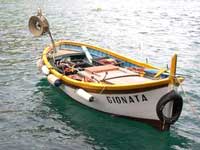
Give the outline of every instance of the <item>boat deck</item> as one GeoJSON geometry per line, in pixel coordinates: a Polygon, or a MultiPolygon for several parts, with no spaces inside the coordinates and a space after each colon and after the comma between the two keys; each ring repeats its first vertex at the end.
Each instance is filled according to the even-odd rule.
{"type": "Polygon", "coordinates": [[[54,55],[57,61],[55,66],[59,69],[57,70],[62,70],[62,73],[72,79],[87,82],[104,83],[109,84],[113,84],[111,85],[117,84],[138,83],[142,83],[147,82],[153,80],[151,79],[146,77],[145,78],[143,73],[133,70],[127,68],[122,66],[119,66],[113,58],[104,58],[98,57],[100,58],[95,59],[95,63],[91,64],[88,62],[87,57],[84,52],[67,49],[62,49],[57,51],[54,55]]]}
{"type": "Polygon", "coordinates": [[[119,84],[134,83],[138,83],[150,81],[151,79],[146,78],[141,76],[140,74],[129,70],[118,66],[110,65],[105,65],[101,66],[98,66],[85,68],[85,70],[83,71],[78,72],[78,73],[80,76],[90,78],[95,80],[99,82],[104,82],[110,84],[119,84]]]}

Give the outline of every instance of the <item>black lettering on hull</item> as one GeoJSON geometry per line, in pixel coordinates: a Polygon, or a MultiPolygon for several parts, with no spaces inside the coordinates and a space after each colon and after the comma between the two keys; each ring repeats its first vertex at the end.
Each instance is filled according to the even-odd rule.
{"type": "Polygon", "coordinates": [[[144,94],[142,94],[142,101],[148,101],[148,100],[144,94]]]}
{"type": "Polygon", "coordinates": [[[135,100],[136,98],[137,102],[140,102],[138,96],[139,95],[135,95],[135,100]]]}
{"type": "Polygon", "coordinates": [[[111,99],[110,96],[105,97],[107,98],[108,103],[110,103],[111,105],[112,101],[111,99]]]}
{"type": "Polygon", "coordinates": [[[122,103],[128,103],[126,97],[121,97],[122,103]]]}
{"type": "Polygon", "coordinates": [[[130,95],[129,98],[129,103],[135,103],[132,97],[130,95]]]}
{"type": "Polygon", "coordinates": [[[124,96],[106,96],[106,98],[109,104],[129,104],[134,103],[132,104],[136,103],[140,103],[148,101],[148,99],[143,93],[142,95],[138,95],[126,96],[128,97],[124,96]]]}
{"type": "Polygon", "coordinates": [[[118,104],[122,104],[121,103],[120,97],[116,97],[116,101],[118,104]]]}

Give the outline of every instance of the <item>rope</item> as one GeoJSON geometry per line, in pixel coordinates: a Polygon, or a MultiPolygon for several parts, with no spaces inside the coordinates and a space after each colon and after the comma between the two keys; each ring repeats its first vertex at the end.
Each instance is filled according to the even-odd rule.
{"type": "Polygon", "coordinates": [[[185,96],[187,101],[191,108],[193,114],[200,120],[200,116],[198,115],[197,111],[194,106],[193,106],[191,102],[191,98],[185,91],[182,85],[182,84],[178,78],[175,78],[179,84],[181,88],[181,89],[183,92],[184,96],[185,96]]]}
{"type": "Polygon", "coordinates": [[[104,85],[99,94],[102,94],[104,91],[106,87],[106,85],[104,85]]]}

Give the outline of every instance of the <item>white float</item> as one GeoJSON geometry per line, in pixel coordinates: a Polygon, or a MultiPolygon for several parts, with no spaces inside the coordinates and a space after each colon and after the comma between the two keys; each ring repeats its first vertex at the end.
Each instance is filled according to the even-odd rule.
{"type": "Polygon", "coordinates": [[[54,86],[58,87],[62,84],[61,80],[54,75],[53,74],[49,74],[47,77],[47,79],[49,82],[50,83],[54,86]]]}
{"type": "Polygon", "coordinates": [[[77,89],[76,92],[77,96],[78,95],[85,100],[90,101],[88,102],[93,102],[94,101],[94,97],[90,94],[84,90],[82,89],[77,89]]]}

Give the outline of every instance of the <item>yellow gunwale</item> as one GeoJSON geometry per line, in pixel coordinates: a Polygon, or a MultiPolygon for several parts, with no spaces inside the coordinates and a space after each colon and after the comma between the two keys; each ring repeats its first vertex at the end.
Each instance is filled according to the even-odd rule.
{"type": "MultiPolygon", "coordinates": [[[[52,46],[50,45],[44,49],[42,56],[42,59],[44,63],[50,71],[50,73],[54,75],[63,81],[64,81],[65,84],[88,90],[95,90],[99,91],[103,90],[101,89],[110,91],[117,90],[115,91],[121,90],[119,91],[126,90],[132,90],[136,89],[151,88],[166,85],[170,84],[170,79],[169,77],[164,79],[148,81],[148,82],[133,84],[121,84],[111,85],[107,84],[95,83],[79,81],[72,79],[62,74],[55,70],[48,60],[47,57],[48,52],[52,50],[52,46]]],[[[91,45],[84,43],[66,40],[59,40],[61,41],[57,41],[55,44],[56,47],[60,45],[67,44],[75,46],[86,46],[86,47],[100,51],[127,62],[135,64],[139,66],[152,69],[156,69],[160,70],[162,68],[158,68],[149,64],[144,63],[140,62],[128,57],[124,56],[112,51],[113,50],[106,49],[96,46],[91,45]]]]}

